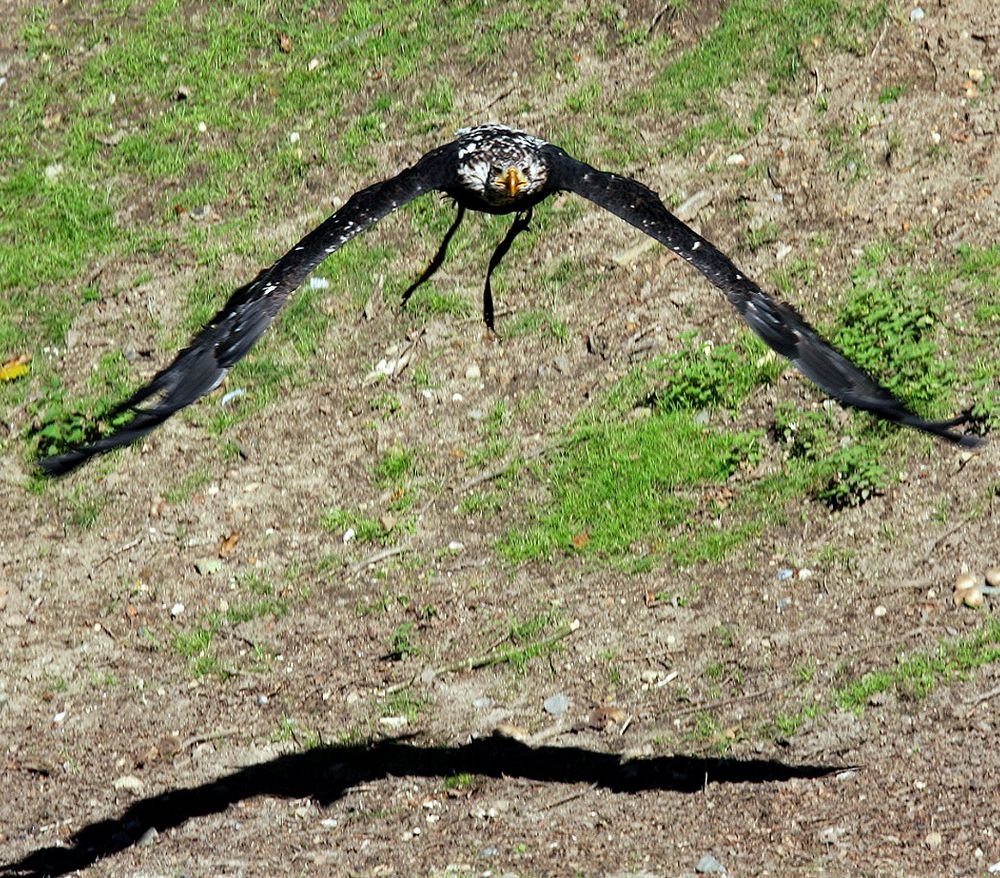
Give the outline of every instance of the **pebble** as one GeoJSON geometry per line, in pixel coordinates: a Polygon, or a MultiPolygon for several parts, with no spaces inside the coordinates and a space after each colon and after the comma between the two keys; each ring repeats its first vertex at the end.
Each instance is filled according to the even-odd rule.
{"type": "Polygon", "coordinates": [[[132,775],[125,775],[116,779],[111,783],[115,790],[124,790],[138,794],[144,789],[144,784],[140,779],[132,775]]]}
{"type": "Polygon", "coordinates": [[[204,558],[195,562],[195,568],[198,573],[203,576],[208,576],[217,573],[223,569],[223,562],[217,558],[204,558]]]}
{"type": "Polygon", "coordinates": [[[148,827],[138,839],[136,843],[139,846],[149,846],[155,843],[155,842],[158,837],[158,833],[155,827],[148,827]]]}
{"type": "Polygon", "coordinates": [[[878,605],[874,610],[874,617],[879,618],[884,617],[888,611],[886,607],[882,605],[878,605]]]}
{"type": "Polygon", "coordinates": [[[62,174],[64,169],[62,163],[54,163],[47,166],[44,170],[44,175],[47,182],[52,183],[56,181],[62,174]]]}
{"type": "Polygon", "coordinates": [[[925,843],[930,849],[934,850],[942,846],[943,840],[942,834],[936,831],[931,831],[925,838],[925,843]]]}
{"type": "Polygon", "coordinates": [[[725,874],[726,869],[715,857],[710,854],[704,854],[699,860],[695,867],[695,872],[703,874],[725,874]]]}
{"type": "Polygon", "coordinates": [[[920,7],[916,7],[911,10],[909,17],[910,21],[915,22],[921,21],[925,16],[924,10],[920,7]]]}
{"type": "Polygon", "coordinates": [[[346,544],[355,538],[356,534],[355,528],[349,527],[344,533],[342,539],[343,543],[346,544]]]}
{"type": "Polygon", "coordinates": [[[300,134],[296,131],[292,131],[289,135],[289,142],[292,144],[298,143],[300,139],[300,134]]]}
{"type": "Polygon", "coordinates": [[[819,839],[821,843],[829,845],[837,844],[846,833],[846,829],[842,827],[828,827],[819,832],[819,839]]]}
{"type": "Polygon", "coordinates": [[[747,165],[747,161],[744,155],[740,153],[736,153],[729,155],[726,159],[726,165],[733,166],[738,166],[742,167],[747,165]]]}
{"type": "Polygon", "coordinates": [[[963,605],[974,608],[981,606],[984,601],[982,586],[983,582],[981,577],[971,573],[963,573],[956,581],[954,586],[953,599],[956,606],[963,605]]]}
{"type": "Polygon", "coordinates": [[[184,611],[185,608],[182,602],[176,602],[172,607],[170,611],[171,617],[176,618],[181,615],[184,611]]]}
{"type": "Polygon", "coordinates": [[[310,289],[317,290],[324,290],[330,288],[330,280],[324,277],[311,277],[309,283],[310,289]]]}
{"type": "Polygon", "coordinates": [[[544,710],[549,714],[553,716],[559,716],[565,713],[569,706],[570,700],[565,694],[559,693],[548,697],[543,704],[544,710]]]}
{"type": "Polygon", "coordinates": [[[483,710],[491,708],[494,702],[491,698],[484,696],[473,700],[472,705],[476,710],[483,710]]]}
{"type": "Polygon", "coordinates": [[[452,552],[460,552],[464,549],[464,545],[461,541],[454,540],[448,543],[448,550],[452,552]]]}
{"type": "Polygon", "coordinates": [[[407,717],[403,716],[390,716],[388,717],[382,717],[379,722],[387,728],[396,730],[404,728],[408,723],[407,717]]]}
{"type": "Polygon", "coordinates": [[[472,363],[465,368],[465,378],[469,380],[478,380],[481,376],[481,370],[477,363],[472,363]]]}
{"type": "Polygon", "coordinates": [[[1000,587],[1000,567],[994,567],[987,570],[985,576],[986,580],[989,585],[995,587],[1000,587]]]}

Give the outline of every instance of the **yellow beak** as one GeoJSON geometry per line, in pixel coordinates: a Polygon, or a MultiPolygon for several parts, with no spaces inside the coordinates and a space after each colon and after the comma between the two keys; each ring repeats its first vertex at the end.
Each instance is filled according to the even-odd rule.
{"type": "Polygon", "coordinates": [[[496,182],[504,188],[509,198],[514,198],[520,190],[528,185],[527,181],[516,167],[509,167],[502,177],[498,178],[496,182]]]}

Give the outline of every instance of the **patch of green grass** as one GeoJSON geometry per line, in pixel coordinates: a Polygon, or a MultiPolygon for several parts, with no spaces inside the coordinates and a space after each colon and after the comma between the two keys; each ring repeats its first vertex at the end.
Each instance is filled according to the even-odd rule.
{"type": "MultiPolygon", "coordinates": [[[[901,697],[916,700],[924,698],[940,685],[963,679],[978,668],[1000,661],[1000,620],[988,619],[976,633],[960,638],[943,640],[933,652],[900,655],[892,666],[872,669],[859,676],[840,685],[824,696],[811,695],[807,703],[796,711],[781,711],[759,730],[761,734],[776,735],[786,738],[795,734],[807,720],[813,720],[835,710],[848,710],[861,714],[873,698],[884,693],[894,693],[901,697]]],[[[803,683],[814,682],[816,669],[810,664],[796,669],[796,677],[803,683]]]]}
{"type": "Polygon", "coordinates": [[[416,623],[406,622],[396,627],[390,639],[389,656],[394,660],[401,661],[413,655],[418,655],[420,651],[413,642],[413,636],[416,630],[416,623]]]}
{"type": "Polygon", "coordinates": [[[336,533],[346,533],[349,529],[354,531],[354,538],[360,543],[373,543],[384,544],[396,527],[388,528],[379,520],[340,508],[331,508],[322,513],[319,518],[319,525],[322,529],[336,533]]]}
{"type": "Polygon", "coordinates": [[[720,93],[740,80],[751,87],[755,77],[762,81],[754,97],[761,101],[794,80],[803,69],[802,52],[807,45],[825,43],[834,48],[855,48],[887,15],[885,3],[867,1],[842,3],[837,0],[785,0],[736,0],[725,5],[712,32],[667,62],[651,87],[634,96],[629,105],[636,112],[676,113],[684,122],[670,148],[688,154],[706,140],[729,140],[760,125],[761,113],[755,112],[752,118],[738,120],[721,104],[720,93]]]}
{"type": "Polygon", "coordinates": [[[873,670],[836,690],[833,697],[834,704],[841,709],[861,711],[874,696],[880,693],[894,690],[905,696],[918,699],[927,696],[939,683],[962,677],[978,667],[1000,661],[1000,620],[990,619],[973,636],[943,641],[933,653],[900,656],[893,668],[873,670]]]}
{"type": "Polygon", "coordinates": [[[557,319],[549,311],[530,310],[520,312],[504,323],[503,330],[504,336],[510,339],[522,336],[540,336],[552,339],[561,343],[567,342],[569,338],[569,329],[563,321],[557,319]]]}
{"type": "Polygon", "coordinates": [[[463,498],[458,507],[459,514],[466,516],[491,517],[500,512],[504,506],[504,500],[498,491],[487,491],[478,493],[472,493],[463,498]]]}
{"type": "MultiPolygon", "coordinates": [[[[215,673],[226,680],[234,671],[225,666],[215,650],[216,637],[224,628],[260,618],[279,618],[287,614],[289,608],[287,600],[271,596],[272,586],[248,574],[239,580],[240,591],[246,588],[255,596],[247,601],[242,598],[223,612],[207,612],[189,628],[175,627],[171,632],[170,643],[176,653],[188,660],[191,673],[195,678],[215,673]]],[[[253,657],[259,669],[269,653],[262,647],[255,647],[253,657]]]]}
{"type": "Polygon", "coordinates": [[[839,450],[823,462],[823,470],[828,473],[823,484],[813,493],[816,498],[835,509],[861,505],[872,497],[883,493],[888,483],[888,473],[881,461],[876,445],[852,444],[839,450]]]}
{"type": "Polygon", "coordinates": [[[474,776],[466,771],[448,776],[443,782],[442,787],[445,790],[461,790],[471,788],[474,784],[474,776]]]}
{"type": "Polygon", "coordinates": [[[206,469],[199,468],[183,476],[176,487],[165,491],[163,495],[167,503],[178,504],[186,502],[198,491],[210,483],[212,479],[212,473],[206,469]]]}
{"type": "Polygon", "coordinates": [[[879,104],[890,103],[897,100],[906,94],[908,86],[906,83],[897,83],[897,84],[883,88],[878,97],[879,104]]]}
{"type": "Polygon", "coordinates": [[[417,470],[414,455],[411,451],[397,446],[384,454],[374,468],[373,475],[377,483],[383,486],[392,486],[397,485],[416,474],[417,470]]]}
{"type": "Polygon", "coordinates": [[[391,696],[382,704],[382,712],[384,716],[405,716],[411,725],[417,721],[421,709],[425,706],[426,702],[405,691],[400,691],[391,696]]]}
{"type": "Polygon", "coordinates": [[[576,428],[568,445],[558,453],[545,478],[552,499],[542,508],[536,508],[532,523],[508,533],[498,548],[512,562],[551,555],[554,551],[595,553],[606,556],[623,556],[634,543],[650,541],[653,551],[664,551],[670,533],[683,525],[698,508],[690,489],[724,482],[740,463],[753,457],[756,434],[731,434],[707,429],[695,423],[689,412],[663,412],[637,422],[596,424],[576,428]]]}

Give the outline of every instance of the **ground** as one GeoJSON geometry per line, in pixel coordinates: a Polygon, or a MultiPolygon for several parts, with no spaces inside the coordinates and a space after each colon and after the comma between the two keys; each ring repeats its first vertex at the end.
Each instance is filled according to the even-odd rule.
{"type": "Polygon", "coordinates": [[[361,4],[234,4],[231,14],[197,3],[86,3],[9,6],[0,73],[5,122],[2,360],[30,354],[30,372],[2,385],[5,514],[0,522],[0,739],[4,740],[0,872],[15,875],[687,875],[720,868],[733,875],[985,875],[999,868],[997,709],[1000,698],[998,596],[978,609],[954,604],[955,579],[1000,565],[996,425],[1000,176],[996,90],[1000,13],[986,0],[898,7],[717,2],[511,5],[392,3],[378,20],[361,4]],[[50,483],[33,472],[32,459],[147,378],[233,290],[363,184],[406,165],[466,123],[504,120],[655,188],[743,267],[830,333],[856,319],[864,337],[837,337],[874,370],[891,370],[909,324],[892,309],[935,292],[912,349],[921,365],[898,386],[941,416],[974,405],[988,444],[975,453],[845,412],[747,340],[734,312],[700,276],[612,217],[564,196],[551,201],[497,276],[498,338],[477,317],[485,261],[505,222],[472,217],[430,295],[399,313],[395,298],[433,252],[451,209],[430,199],[359,238],[317,273],[330,285],[307,290],[221,390],[132,448],[50,483]],[[671,452],[723,448],[734,460],[722,473],[671,484],[668,473],[621,494],[599,492],[657,464],[663,425],[682,439],[671,452]],[[681,373],[703,376],[730,351],[722,397],[666,406],[681,373]],[[862,448],[838,477],[823,461],[862,448]],[[724,396],[736,375],[751,375],[739,396],[724,396]],[[686,503],[669,522],[656,501],[686,503]],[[821,424],[811,455],[805,424],[821,424]]]}

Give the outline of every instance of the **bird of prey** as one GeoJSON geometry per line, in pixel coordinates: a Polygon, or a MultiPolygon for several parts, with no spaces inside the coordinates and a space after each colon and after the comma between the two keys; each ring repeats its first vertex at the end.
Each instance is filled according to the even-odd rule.
{"type": "Polygon", "coordinates": [[[643,231],[695,267],[721,291],[758,336],[830,395],[845,404],[970,448],[980,443],[979,437],[954,431],[967,417],[935,422],[920,417],[827,342],[790,306],[772,299],[722,252],[669,212],[656,193],[635,180],[598,170],[550,143],[504,125],[490,124],[460,130],[455,140],[430,151],[399,174],[355,193],[343,206],[247,284],[238,289],[175,359],[111,413],[112,417],[129,413],[131,418],[107,437],[40,461],[41,470],[51,475],[65,474],[97,454],[132,443],[220,385],[230,368],[247,354],[292,293],[320,263],[360,233],[415,198],[436,190],[455,200],[458,215],[426,270],[404,294],[403,301],[441,265],[449,242],[468,210],[516,215],[514,223],[489,260],[483,299],[483,321],[493,329],[493,305],[490,277],[517,235],[528,227],[534,205],[560,191],[578,194],[643,231]]]}

